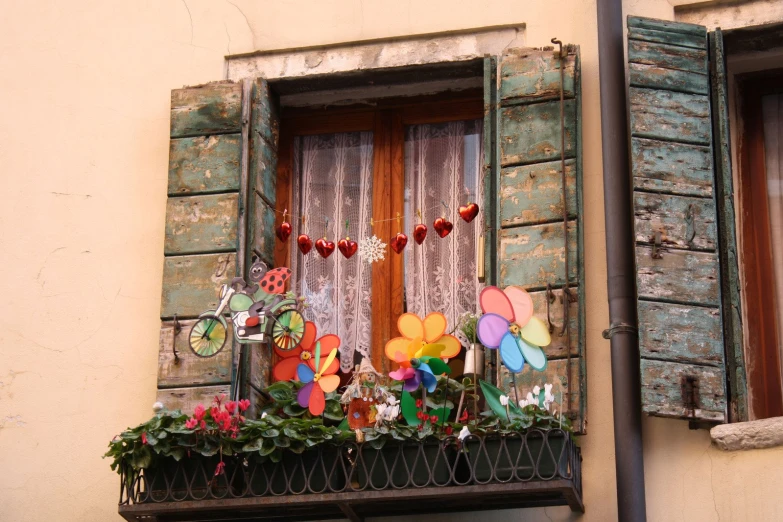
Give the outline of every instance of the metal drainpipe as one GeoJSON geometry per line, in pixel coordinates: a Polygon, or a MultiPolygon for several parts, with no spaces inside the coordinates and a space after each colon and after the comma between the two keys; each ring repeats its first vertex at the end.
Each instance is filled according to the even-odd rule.
{"type": "Polygon", "coordinates": [[[646,513],[641,414],[640,359],[637,328],[633,218],[631,202],[632,195],[628,143],[627,101],[623,28],[622,0],[597,0],[597,18],[601,117],[608,291],[610,319],[610,329],[603,334],[610,339],[612,377],[618,520],[622,522],[646,522],[646,513]]]}

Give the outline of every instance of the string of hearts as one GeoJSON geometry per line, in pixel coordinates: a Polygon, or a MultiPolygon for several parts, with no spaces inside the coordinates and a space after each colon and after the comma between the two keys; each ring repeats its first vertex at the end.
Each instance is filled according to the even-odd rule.
{"type": "MultiPolygon", "coordinates": [[[[357,252],[359,245],[347,235],[348,221],[346,221],[346,236],[335,243],[327,239],[326,235],[314,241],[304,232],[297,237],[297,245],[303,255],[307,255],[312,249],[314,245],[318,253],[324,258],[328,258],[334,251],[336,246],[347,260],[357,252]]],[[[443,215],[434,220],[433,227],[440,238],[446,238],[453,229],[453,224],[443,215]]],[[[467,204],[459,207],[458,212],[461,218],[467,223],[472,222],[479,213],[479,206],[473,202],[468,202],[467,204]]],[[[288,213],[286,209],[283,213],[283,222],[275,228],[275,232],[279,241],[284,242],[290,238],[293,228],[290,222],[286,220],[288,213]]],[[[413,231],[414,242],[421,245],[427,236],[428,228],[423,222],[421,209],[416,211],[420,222],[414,226],[413,231]]],[[[390,246],[395,253],[401,254],[408,242],[408,236],[402,232],[398,232],[390,239],[390,246]]],[[[399,226],[402,217],[397,212],[397,217],[383,220],[370,220],[370,226],[386,221],[396,220],[399,226]]],[[[328,218],[325,218],[325,229],[328,225],[328,218]]],[[[379,246],[386,247],[383,243],[378,242],[379,246]]],[[[448,210],[447,205],[442,201],[443,206],[448,210]]],[[[304,226],[304,216],[301,216],[302,223],[304,226]]]]}

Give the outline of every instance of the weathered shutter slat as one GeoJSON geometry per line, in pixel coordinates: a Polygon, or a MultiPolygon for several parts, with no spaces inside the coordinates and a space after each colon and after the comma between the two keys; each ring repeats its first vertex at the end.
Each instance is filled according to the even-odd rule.
{"type": "Polygon", "coordinates": [[[233,82],[217,82],[195,87],[184,88],[172,91],[171,105],[171,138],[177,138],[193,136],[205,136],[217,134],[236,133],[241,132],[241,116],[242,96],[241,85],[233,82]]]}
{"type": "Polygon", "coordinates": [[[517,391],[513,391],[511,375],[501,366],[498,380],[513,398],[523,398],[535,385],[553,384],[553,392],[562,410],[570,414],[577,430],[585,432],[584,306],[581,177],[580,130],[579,118],[581,93],[578,48],[568,45],[569,53],[564,62],[563,105],[565,148],[566,202],[563,197],[561,151],[560,59],[554,50],[518,49],[510,50],[501,57],[499,65],[499,89],[496,114],[498,148],[494,160],[497,189],[491,195],[499,194],[496,227],[497,270],[493,283],[501,287],[516,285],[529,289],[534,300],[536,316],[546,322],[549,303],[549,317],[555,329],[552,342],[545,350],[550,361],[542,373],[526,367],[516,377],[517,391]],[[568,304],[569,338],[559,335],[564,315],[563,290],[565,279],[566,238],[568,242],[568,255],[570,292],[574,299],[568,304]],[[564,206],[567,201],[567,239],[564,229],[564,206]],[[553,288],[553,299],[547,299],[547,284],[553,288]]]}
{"type": "Polygon", "coordinates": [[[238,238],[237,217],[239,210],[239,196],[236,192],[227,194],[207,195],[169,198],[167,205],[166,232],[164,253],[167,255],[214,252],[236,252],[238,238]]]}
{"type": "Polygon", "coordinates": [[[720,143],[713,131],[710,76],[706,28],[694,25],[629,17],[629,84],[632,163],[636,233],[637,283],[643,410],[652,415],[686,418],[695,421],[721,422],[726,419],[723,313],[720,252],[724,246],[723,233],[726,224],[718,212],[714,152],[720,143]]]}
{"type": "Polygon", "coordinates": [[[241,152],[241,134],[228,134],[176,139],[170,141],[168,196],[217,193],[232,191],[238,191],[240,187],[239,173],[241,152]]]}

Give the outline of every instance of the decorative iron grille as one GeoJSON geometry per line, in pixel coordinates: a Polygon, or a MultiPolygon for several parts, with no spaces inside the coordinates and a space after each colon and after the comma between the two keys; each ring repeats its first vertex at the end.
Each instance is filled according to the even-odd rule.
{"type": "Polygon", "coordinates": [[[388,441],[379,450],[370,442],[320,445],[302,453],[284,452],[281,461],[263,460],[241,456],[223,457],[224,472],[215,476],[219,456],[159,460],[153,468],[137,471],[126,468],[121,474],[120,513],[128,520],[189,520],[198,513],[198,520],[242,520],[263,509],[265,517],[289,518],[347,516],[352,520],[361,520],[363,514],[385,514],[459,510],[568,504],[575,511],[584,511],[581,496],[581,455],[570,434],[560,430],[543,431],[534,429],[523,433],[468,437],[462,441],[453,436],[440,441],[388,441]],[[234,513],[227,519],[226,510],[234,513]],[[420,504],[416,499],[428,499],[420,504]]]}

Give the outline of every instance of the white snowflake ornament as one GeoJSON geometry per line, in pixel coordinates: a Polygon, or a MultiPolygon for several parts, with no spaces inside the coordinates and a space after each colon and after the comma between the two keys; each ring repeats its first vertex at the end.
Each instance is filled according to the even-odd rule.
{"type": "Polygon", "coordinates": [[[358,253],[360,258],[371,264],[371,263],[383,260],[385,259],[385,254],[386,244],[381,241],[377,236],[374,235],[368,238],[362,239],[359,243],[358,253]]]}

